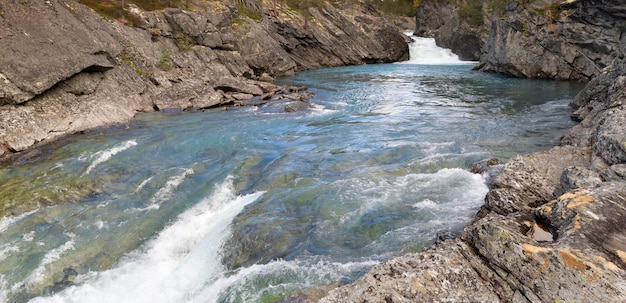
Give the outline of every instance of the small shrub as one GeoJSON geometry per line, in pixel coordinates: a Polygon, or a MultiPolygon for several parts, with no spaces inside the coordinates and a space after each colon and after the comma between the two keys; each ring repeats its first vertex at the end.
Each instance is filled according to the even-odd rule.
{"type": "Polygon", "coordinates": [[[499,15],[499,16],[503,16],[506,11],[507,6],[512,2],[509,0],[489,0],[487,3],[487,7],[490,11],[499,15]]]}
{"type": "Polygon", "coordinates": [[[161,55],[160,60],[159,58],[158,64],[159,68],[164,71],[169,71],[172,67],[171,54],[169,50],[164,50],[161,55]]]}
{"type": "Polygon", "coordinates": [[[524,22],[523,25],[522,31],[524,35],[524,36],[528,37],[530,34],[530,29],[528,24],[524,22]]]}
{"type": "Polygon", "coordinates": [[[181,51],[185,51],[189,50],[196,44],[193,39],[193,38],[183,33],[177,33],[175,36],[175,42],[178,47],[181,51]]]}
{"type": "Polygon", "coordinates": [[[249,8],[245,6],[246,5],[240,2],[238,5],[238,11],[241,16],[245,16],[251,19],[256,20],[258,21],[262,19],[263,15],[262,10],[253,8],[249,8]]]}
{"type": "Polygon", "coordinates": [[[461,19],[470,25],[478,27],[482,26],[484,24],[483,9],[483,4],[481,0],[469,0],[467,3],[459,3],[457,13],[461,19]]]}
{"type": "Polygon", "coordinates": [[[370,0],[370,3],[380,10],[387,13],[400,16],[405,16],[414,17],[416,13],[416,10],[419,5],[421,1],[419,0],[370,0]]]}
{"type": "Polygon", "coordinates": [[[122,51],[118,56],[119,59],[124,62],[132,68],[138,75],[142,77],[147,76],[147,73],[142,70],[135,62],[132,55],[125,51],[122,51]]]}

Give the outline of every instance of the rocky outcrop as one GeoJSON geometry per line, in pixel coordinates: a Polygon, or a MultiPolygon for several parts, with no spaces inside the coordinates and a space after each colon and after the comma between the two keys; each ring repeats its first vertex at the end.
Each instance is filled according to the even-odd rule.
{"type": "Polygon", "coordinates": [[[626,58],[622,54],[602,74],[590,82],[572,103],[579,108],[575,115],[583,121],[562,139],[562,145],[544,152],[515,157],[506,164],[495,180],[482,208],[458,239],[446,241],[422,253],[394,258],[375,267],[367,274],[353,283],[331,291],[322,302],[522,302],[624,302],[626,298],[626,157],[626,125],[623,120],[626,114],[626,58]]]}
{"type": "Polygon", "coordinates": [[[140,27],[127,26],[116,20],[106,20],[89,8],[70,0],[10,0],[0,3],[0,40],[3,46],[0,50],[0,158],[31,148],[35,144],[49,142],[62,136],[102,126],[129,121],[136,113],[170,108],[186,110],[228,105],[242,105],[249,99],[278,100],[283,92],[289,94],[288,89],[275,86],[271,82],[275,77],[314,67],[399,61],[408,59],[408,48],[400,31],[386,17],[371,9],[342,11],[331,6],[315,7],[295,11],[277,2],[266,8],[259,1],[253,15],[248,17],[249,10],[242,11],[218,1],[201,2],[188,10],[174,9],[147,13],[133,6],[126,8],[141,21],[140,27]]]}
{"type": "Polygon", "coordinates": [[[626,8],[620,0],[577,0],[569,1],[557,0],[535,1],[489,1],[471,0],[448,3],[438,11],[431,8],[437,1],[426,1],[418,8],[416,32],[428,33],[435,37],[438,45],[450,48],[462,58],[470,60],[479,60],[478,70],[505,74],[525,78],[539,78],[587,81],[600,74],[601,70],[610,64],[617,55],[624,52],[626,8]],[[428,16],[432,19],[446,21],[433,24],[422,21],[428,16]]]}
{"type": "Polygon", "coordinates": [[[591,0],[563,1],[534,2],[526,5],[511,5],[502,13],[503,17],[486,23],[486,27],[490,31],[478,70],[489,71],[513,75],[518,77],[580,80],[586,81],[599,74],[602,69],[610,64],[622,50],[624,43],[623,33],[626,29],[626,25],[623,21],[626,15],[626,9],[620,0],[591,0]]]}

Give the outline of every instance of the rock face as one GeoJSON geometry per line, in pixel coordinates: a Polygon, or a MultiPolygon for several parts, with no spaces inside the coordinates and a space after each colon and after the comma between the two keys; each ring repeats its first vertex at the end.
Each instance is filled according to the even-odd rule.
{"type": "Polygon", "coordinates": [[[331,6],[305,9],[298,12],[278,3],[266,8],[259,1],[257,11],[260,17],[251,18],[220,1],[202,2],[189,10],[171,9],[155,12],[135,11],[142,24],[139,28],[126,26],[115,20],[105,20],[91,9],[70,0],[8,0],[0,2],[0,106],[0,158],[25,150],[40,142],[48,142],[61,136],[115,123],[126,122],[139,112],[167,109],[199,109],[224,105],[237,105],[250,98],[278,99],[282,89],[268,82],[275,77],[314,67],[399,61],[408,59],[408,49],[403,36],[390,20],[375,11],[341,11],[331,6]]]}
{"type": "Polygon", "coordinates": [[[624,21],[626,14],[626,8],[621,0],[576,0],[570,1],[556,0],[534,1],[489,1],[471,0],[446,2],[442,9],[438,10],[432,8],[438,1],[424,1],[417,13],[417,33],[426,33],[435,37],[438,45],[450,48],[462,58],[481,61],[475,68],[482,71],[501,73],[518,77],[587,81],[600,74],[602,69],[610,64],[618,54],[626,52],[624,48],[626,25],[624,21]],[[447,21],[434,23],[422,21],[426,18],[447,21]]]}
{"type": "Polygon", "coordinates": [[[626,26],[623,22],[626,12],[623,2],[618,0],[580,0],[559,4],[564,1],[534,2],[525,6],[512,6],[503,13],[505,17],[485,24],[491,31],[486,43],[479,70],[504,73],[520,77],[582,80],[586,81],[599,74],[602,69],[610,64],[619,52],[625,41],[623,36],[626,26]]]}
{"type": "Polygon", "coordinates": [[[494,181],[484,205],[459,238],[446,241],[422,253],[394,258],[375,267],[367,274],[353,283],[331,291],[321,302],[497,302],[624,302],[626,298],[626,161],[624,154],[626,148],[626,105],[626,58],[621,54],[610,67],[604,69],[603,73],[589,83],[572,103],[579,108],[575,115],[583,121],[562,139],[562,146],[543,152],[517,157],[508,162],[494,181]]]}

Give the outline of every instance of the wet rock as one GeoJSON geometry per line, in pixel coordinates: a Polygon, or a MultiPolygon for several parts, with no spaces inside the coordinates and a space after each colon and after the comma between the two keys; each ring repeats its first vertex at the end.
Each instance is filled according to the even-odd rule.
{"type": "Polygon", "coordinates": [[[491,187],[492,183],[495,178],[499,173],[504,165],[503,162],[496,158],[488,158],[490,159],[485,159],[474,163],[470,165],[469,170],[473,173],[482,175],[488,187],[491,187]]]}
{"type": "Polygon", "coordinates": [[[285,111],[288,112],[297,112],[305,110],[310,108],[311,106],[311,104],[307,102],[299,101],[295,101],[297,102],[292,102],[286,105],[285,106],[285,111]]]}

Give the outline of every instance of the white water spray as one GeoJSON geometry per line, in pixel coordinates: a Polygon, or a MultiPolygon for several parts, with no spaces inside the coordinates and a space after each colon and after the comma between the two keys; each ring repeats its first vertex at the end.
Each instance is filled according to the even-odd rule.
{"type": "Polygon", "coordinates": [[[438,47],[435,42],[434,38],[428,38],[412,36],[413,42],[409,43],[409,60],[402,63],[411,64],[436,65],[470,64],[474,64],[477,62],[471,61],[461,61],[458,56],[449,49],[438,47]]]}
{"type": "Polygon", "coordinates": [[[105,302],[182,302],[189,295],[198,291],[206,284],[220,276],[226,270],[220,261],[219,248],[230,234],[229,225],[234,217],[248,204],[253,202],[263,195],[263,191],[243,196],[235,196],[231,178],[229,177],[223,184],[219,185],[214,194],[180,215],[177,220],[143,248],[132,253],[119,262],[118,267],[107,271],[78,277],[77,281],[85,281],[80,285],[71,287],[60,293],[50,297],[34,298],[31,302],[82,302],[86,303],[105,302]]]}
{"type": "Polygon", "coordinates": [[[113,147],[109,149],[97,152],[90,156],[90,160],[95,158],[87,168],[84,173],[84,175],[89,174],[92,170],[94,168],[98,165],[109,160],[113,156],[120,152],[137,145],[137,142],[134,140],[131,140],[118,144],[113,147]]]}

